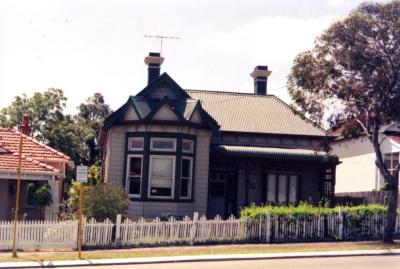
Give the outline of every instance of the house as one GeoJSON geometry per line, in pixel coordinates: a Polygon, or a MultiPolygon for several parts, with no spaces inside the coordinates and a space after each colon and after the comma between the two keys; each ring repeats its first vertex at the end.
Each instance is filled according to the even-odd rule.
{"type": "MultiPolygon", "coordinates": [[[[337,138],[331,144],[333,152],[340,158],[341,164],[337,169],[336,177],[335,196],[345,196],[359,198],[368,202],[384,202],[384,197],[383,193],[378,191],[384,186],[384,181],[375,164],[375,153],[372,144],[364,135],[356,138],[342,136],[342,128],[336,128],[330,133],[337,138]]],[[[393,123],[381,128],[380,133],[381,149],[385,163],[390,172],[399,163],[400,147],[400,125],[393,123]]]]}
{"type": "Polygon", "coordinates": [[[164,59],[159,53],[150,53],[145,62],[148,66],[148,85],[134,96],[130,96],[126,102],[106,119],[100,133],[99,140],[103,148],[103,179],[112,185],[125,188],[132,202],[129,211],[131,217],[153,217],[165,215],[190,215],[196,212],[212,217],[218,215],[226,218],[231,214],[238,215],[240,208],[250,204],[277,203],[297,203],[301,201],[319,202],[323,196],[330,196],[334,193],[335,168],[338,163],[337,157],[327,153],[323,150],[331,138],[323,129],[293,111],[291,107],[275,96],[267,94],[267,80],[271,72],[267,66],[257,66],[251,74],[254,80],[254,94],[183,89],[166,73],[160,74],[160,67],[164,59]]]}
{"type": "Polygon", "coordinates": [[[46,219],[53,219],[57,218],[62,197],[63,182],[67,166],[73,166],[71,159],[67,156],[45,145],[30,137],[31,130],[28,117],[24,116],[21,122],[21,127],[19,132],[11,128],[0,128],[0,220],[9,220],[13,218],[13,214],[15,207],[17,179],[17,173],[19,158],[19,147],[21,135],[23,141],[21,165],[20,204],[19,214],[21,218],[24,214],[28,219],[39,219],[44,217],[46,219]],[[50,184],[53,203],[44,209],[44,215],[40,208],[29,203],[28,183],[33,183],[37,186],[46,183],[50,184]]]}

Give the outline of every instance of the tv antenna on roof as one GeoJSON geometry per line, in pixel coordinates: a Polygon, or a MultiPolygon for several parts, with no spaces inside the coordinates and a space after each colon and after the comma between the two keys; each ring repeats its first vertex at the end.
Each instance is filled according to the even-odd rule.
{"type": "Polygon", "coordinates": [[[164,38],[165,39],[180,39],[180,37],[171,36],[155,35],[144,35],[145,38],[153,38],[160,39],[160,55],[162,55],[163,45],[164,38]]]}

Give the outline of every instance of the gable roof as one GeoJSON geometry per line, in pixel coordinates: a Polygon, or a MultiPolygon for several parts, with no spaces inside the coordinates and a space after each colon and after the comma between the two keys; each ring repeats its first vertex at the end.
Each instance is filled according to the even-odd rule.
{"type": "Polygon", "coordinates": [[[181,88],[165,71],[164,73],[154,80],[136,95],[136,96],[147,97],[155,90],[159,87],[163,85],[167,85],[169,88],[174,89],[174,93],[175,93],[179,96],[185,98],[190,98],[186,91],[181,88]]]}
{"type": "Polygon", "coordinates": [[[309,120],[301,116],[297,113],[288,105],[278,98],[272,95],[260,95],[232,92],[224,92],[193,90],[186,90],[192,98],[201,100],[204,109],[217,121],[220,126],[220,131],[271,134],[314,136],[322,137],[327,135],[326,131],[309,120]]]}
{"type": "MultiPolygon", "coordinates": [[[[61,162],[66,163],[71,161],[70,157],[50,147],[45,145],[34,139],[28,136],[22,134],[23,138],[23,156],[29,158],[33,160],[50,162],[61,162]]],[[[12,153],[18,153],[20,137],[21,133],[15,130],[8,128],[0,128],[0,147],[12,153]]]]}

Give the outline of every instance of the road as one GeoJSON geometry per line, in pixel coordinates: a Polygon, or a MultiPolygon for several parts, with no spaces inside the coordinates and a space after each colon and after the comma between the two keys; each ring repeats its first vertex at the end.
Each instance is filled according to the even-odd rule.
{"type": "MultiPolygon", "coordinates": [[[[289,259],[258,260],[236,261],[199,262],[175,263],[152,264],[134,265],[95,266],[85,267],[81,267],[85,269],[167,269],[193,269],[197,268],[208,269],[260,269],[274,268],[281,269],[335,269],[370,269],[374,268],[385,269],[400,269],[400,255],[392,255],[390,256],[370,256],[348,257],[324,258],[311,258],[289,259]]],[[[76,269],[76,267],[71,267],[71,269],[76,269]]],[[[61,267],[65,269],[69,267],[61,267]]]]}

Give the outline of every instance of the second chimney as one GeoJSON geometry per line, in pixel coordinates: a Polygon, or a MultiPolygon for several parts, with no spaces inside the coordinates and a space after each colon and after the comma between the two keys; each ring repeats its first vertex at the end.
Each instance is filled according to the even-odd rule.
{"type": "Polygon", "coordinates": [[[20,132],[25,135],[30,137],[32,129],[29,123],[29,116],[28,114],[24,114],[22,117],[20,124],[20,132]]]}
{"type": "Polygon", "coordinates": [[[148,64],[148,84],[149,84],[154,80],[160,76],[160,67],[164,60],[164,58],[160,56],[160,53],[149,52],[149,56],[145,57],[144,61],[147,66],[148,64]]]}
{"type": "Polygon", "coordinates": [[[250,74],[254,79],[254,94],[261,95],[266,95],[267,93],[267,85],[268,77],[272,72],[268,70],[268,66],[255,66],[254,71],[250,74]]]}

